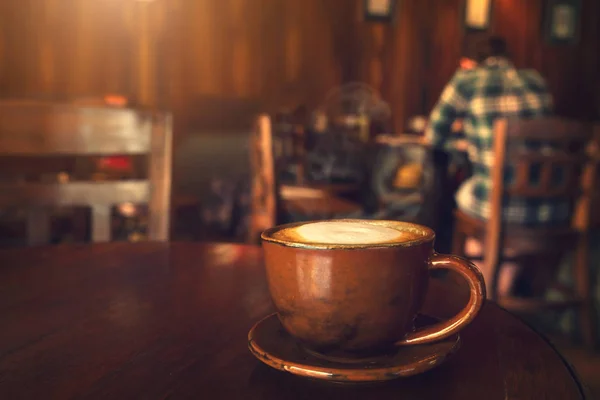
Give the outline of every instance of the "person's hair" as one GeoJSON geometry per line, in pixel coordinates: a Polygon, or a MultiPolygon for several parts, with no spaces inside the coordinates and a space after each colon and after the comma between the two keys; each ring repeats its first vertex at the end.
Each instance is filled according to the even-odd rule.
{"type": "Polygon", "coordinates": [[[493,36],[480,41],[476,47],[476,61],[481,62],[490,57],[508,57],[507,45],[505,39],[501,37],[497,36],[493,36]]]}

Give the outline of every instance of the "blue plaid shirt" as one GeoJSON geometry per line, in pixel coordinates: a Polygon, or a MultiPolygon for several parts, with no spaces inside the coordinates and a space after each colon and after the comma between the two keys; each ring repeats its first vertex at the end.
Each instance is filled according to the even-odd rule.
{"type": "MultiPolygon", "coordinates": [[[[517,70],[506,58],[489,58],[480,66],[471,70],[459,70],[446,87],[432,112],[425,136],[434,147],[447,149],[452,142],[451,124],[458,119],[462,119],[467,143],[469,157],[473,165],[474,175],[459,188],[456,197],[458,207],[469,214],[481,218],[488,219],[490,215],[489,195],[491,183],[490,170],[493,165],[493,124],[497,118],[530,118],[549,114],[552,109],[552,98],[548,91],[545,81],[535,70],[517,70]]],[[[570,202],[560,199],[525,199],[512,197],[503,199],[503,219],[507,222],[524,224],[561,223],[569,220],[571,212],[570,202]]]]}

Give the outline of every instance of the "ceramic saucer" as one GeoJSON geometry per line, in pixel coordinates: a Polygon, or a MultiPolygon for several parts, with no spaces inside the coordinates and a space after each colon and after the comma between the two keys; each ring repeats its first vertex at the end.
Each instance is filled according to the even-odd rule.
{"type": "MultiPolygon", "coordinates": [[[[351,363],[322,358],[307,351],[293,338],[285,331],[276,314],[272,314],[257,323],[250,331],[248,335],[249,347],[254,356],[264,363],[276,369],[305,377],[336,382],[376,382],[411,376],[430,370],[443,362],[460,347],[460,335],[454,335],[448,338],[434,343],[428,344],[398,347],[395,352],[366,360],[355,360],[351,363]]],[[[420,328],[438,321],[434,318],[419,314],[415,321],[415,327],[420,328]]]]}

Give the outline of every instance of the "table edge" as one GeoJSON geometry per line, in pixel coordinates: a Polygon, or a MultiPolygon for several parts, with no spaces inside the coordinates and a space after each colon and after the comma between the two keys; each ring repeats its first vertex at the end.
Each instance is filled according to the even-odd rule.
{"type": "Polygon", "coordinates": [[[575,382],[580,394],[582,400],[591,399],[591,394],[587,388],[582,382],[573,366],[566,359],[557,349],[556,347],[549,339],[521,317],[509,311],[495,302],[488,300],[486,303],[493,306],[517,320],[530,330],[546,343],[559,358],[564,366],[565,366],[570,375],[575,382]]]}

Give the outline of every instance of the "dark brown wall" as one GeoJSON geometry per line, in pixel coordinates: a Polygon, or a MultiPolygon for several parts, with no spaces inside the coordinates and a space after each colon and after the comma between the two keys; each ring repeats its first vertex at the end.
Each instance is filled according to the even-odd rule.
{"type": "Polygon", "coordinates": [[[600,59],[598,54],[600,47],[600,3],[596,0],[583,0],[581,40],[577,46],[551,46],[546,43],[542,34],[543,0],[495,0],[493,31],[507,37],[516,66],[536,68],[545,76],[554,95],[557,111],[562,114],[575,117],[600,117],[600,93],[598,89],[600,84],[600,59]]]}
{"type": "MultiPolygon", "coordinates": [[[[231,118],[215,117],[215,110],[207,109],[206,99],[221,99],[220,109],[230,108],[239,114],[250,114],[257,108],[269,108],[300,103],[317,106],[329,89],[345,81],[363,80],[378,88],[393,105],[397,126],[401,126],[407,116],[428,111],[445,83],[455,70],[463,41],[472,39],[471,35],[464,35],[460,18],[463,2],[459,0],[402,0],[397,10],[396,21],[393,25],[364,23],[361,16],[362,0],[218,0],[157,0],[150,2],[131,0],[8,0],[0,2],[0,96],[67,97],[123,93],[143,105],[157,105],[174,109],[183,122],[188,120],[221,119],[230,123],[231,118]]],[[[547,77],[556,96],[559,112],[575,115],[590,115],[597,110],[599,30],[600,2],[584,0],[582,40],[578,46],[551,47],[543,42],[541,32],[542,0],[495,0],[493,31],[507,37],[517,66],[537,68],[547,77]]]]}
{"type": "MultiPolygon", "coordinates": [[[[354,13],[352,0],[305,0],[301,1],[273,0],[157,0],[150,2],[131,0],[7,0],[0,3],[0,92],[3,97],[20,96],[72,97],[118,93],[125,94],[139,104],[167,107],[175,110],[181,127],[188,120],[215,119],[215,110],[208,107],[206,99],[217,99],[221,107],[228,107],[240,114],[262,108],[305,102],[317,105],[328,90],[348,78],[346,67],[352,64],[351,26],[354,13]]],[[[231,125],[231,114],[223,122],[231,125]]]]}
{"type": "MultiPolygon", "coordinates": [[[[401,131],[407,116],[429,112],[445,84],[456,69],[463,43],[475,40],[475,35],[464,33],[461,20],[463,0],[399,0],[394,24],[376,24],[363,22],[361,11],[363,0],[157,0],[150,2],[130,0],[2,0],[0,4],[0,97],[68,98],[119,93],[129,97],[137,104],[169,108],[175,112],[177,149],[186,147],[186,132],[240,130],[247,126],[255,112],[300,104],[317,107],[330,89],[344,82],[360,80],[375,86],[392,105],[396,129],[401,131]]],[[[559,114],[581,117],[597,117],[600,111],[599,53],[600,49],[600,1],[584,0],[582,37],[579,45],[555,47],[544,44],[541,32],[543,0],[494,0],[492,32],[506,36],[518,67],[535,67],[545,75],[555,96],[559,114]]],[[[195,149],[185,149],[188,158],[198,157],[195,149]]]]}

